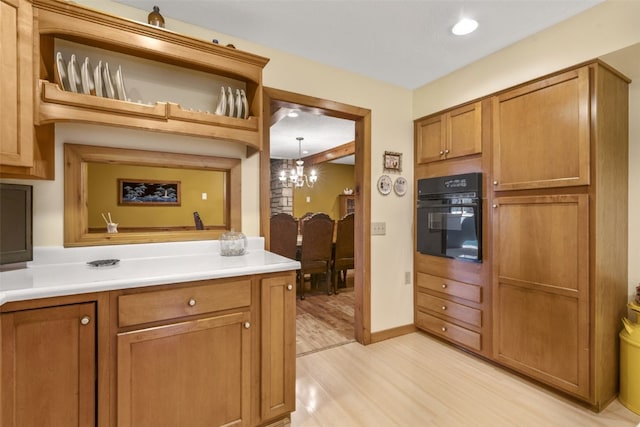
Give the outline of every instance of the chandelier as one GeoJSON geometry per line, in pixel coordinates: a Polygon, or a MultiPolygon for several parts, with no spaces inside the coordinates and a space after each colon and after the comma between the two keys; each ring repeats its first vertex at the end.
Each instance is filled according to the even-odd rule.
{"type": "Polygon", "coordinates": [[[292,169],[288,177],[285,171],[283,170],[280,172],[279,179],[283,183],[288,181],[293,184],[297,187],[302,187],[306,184],[309,189],[313,187],[318,178],[315,170],[311,170],[310,175],[308,176],[304,174],[304,162],[301,157],[302,152],[301,147],[301,143],[304,138],[302,137],[297,137],[299,145],[299,153],[298,160],[294,163],[296,164],[295,169],[292,169]]]}

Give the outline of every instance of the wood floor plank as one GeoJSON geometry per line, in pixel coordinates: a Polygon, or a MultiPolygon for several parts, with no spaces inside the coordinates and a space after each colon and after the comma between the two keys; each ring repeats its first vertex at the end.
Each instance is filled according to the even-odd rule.
{"type": "Polygon", "coordinates": [[[323,293],[308,295],[305,300],[297,300],[296,307],[296,352],[298,356],[348,343],[355,341],[354,322],[354,293],[352,288],[335,295],[327,295],[323,293]]]}
{"type": "Polygon", "coordinates": [[[364,426],[368,427],[385,426],[536,426],[600,426],[631,427],[640,424],[640,416],[627,409],[616,400],[603,411],[597,414],[573,402],[484,361],[478,359],[419,332],[365,346],[353,343],[306,355],[297,358],[297,409],[292,415],[291,426],[364,426]]]}

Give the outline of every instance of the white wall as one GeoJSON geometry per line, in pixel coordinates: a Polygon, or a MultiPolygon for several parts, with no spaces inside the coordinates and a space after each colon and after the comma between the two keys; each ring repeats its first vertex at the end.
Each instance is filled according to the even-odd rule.
{"type": "Polygon", "coordinates": [[[635,294],[635,287],[640,281],[640,215],[636,215],[640,207],[640,171],[637,164],[640,154],[640,79],[640,26],[637,21],[640,16],[640,1],[608,0],[581,14],[526,39],[414,91],[413,114],[415,118],[518,84],[539,76],[595,58],[600,58],[621,71],[634,80],[630,86],[629,149],[629,267],[628,279],[629,294],[635,294]]]}

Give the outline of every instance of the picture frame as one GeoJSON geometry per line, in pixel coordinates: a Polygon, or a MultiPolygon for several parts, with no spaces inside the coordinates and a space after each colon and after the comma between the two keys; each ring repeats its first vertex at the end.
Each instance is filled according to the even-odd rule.
{"type": "Polygon", "coordinates": [[[398,172],[402,172],[402,153],[395,152],[385,151],[383,157],[383,167],[384,171],[398,172]]]}
{"type": "Polygon", "coordinates": [[[132,179],[118,178],[118,205],[151,206],[181,206],[181,194],[180,181],[160,181],[145,179],[132,179]]]}

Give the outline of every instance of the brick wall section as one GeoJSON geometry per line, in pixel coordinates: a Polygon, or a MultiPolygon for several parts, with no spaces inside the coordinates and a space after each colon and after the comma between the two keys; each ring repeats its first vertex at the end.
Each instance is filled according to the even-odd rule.
{"type": "Polygon", "coordinates": [[[270,199],[271,215],[278,213],[287,213],[293,216],[293,189],[290,183],[284,183],[280,182],[279,177],[280,171],[284,169],[288,173],[294,166],[294,160],[290,159],[271,159],[271,177],[270,182],[271,194],[270,199]]]}

